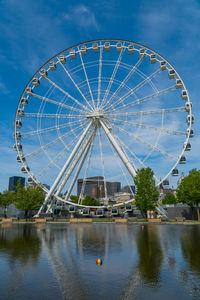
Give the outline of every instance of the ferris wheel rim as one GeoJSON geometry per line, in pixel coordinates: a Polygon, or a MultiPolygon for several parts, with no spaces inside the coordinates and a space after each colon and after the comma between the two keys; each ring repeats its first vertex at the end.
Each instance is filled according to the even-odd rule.
{"type": "MultiPolygon", "coordinates": [[[[157,52],[148,47],[145,46],[139,43],[138,43],[131,41],[120,39],[98,39],[96,40],[92,40],[85,42],[77,44],[64,50],[63,50],[52,57],[40,67],[36,73],[32,76],[21,95],[17,108],[15,115],[14,123],[15,131],[14,133],[15,137],[15,145],[17,146],[18,141],[16,137],[17,127],[16,129],[17,112],[20,107],[21,101],[25,93],[27,86],[28,88],[33,79],[40,71],[42,69],[47,65],[49,64],[49,62],[61,55],[67,51],[74,48],[78,48],[83,45],[85,45],[96,42],[110,41],[117,42],[123,42],[130,43],[137,46],[142,47],[154,53],[164,60],[170,67],[174,69],[179,79],[180,78],[181,79],[183,86],[184,89],[187,90],[185,86],[184,82],[179,74],[170,62],[157,52]]],[[[178,165],[179,161],[178,159],[176,163],[173,167],[168,173],[157,185],[160,185],[171,173],[174,168],[178,165]]],[[[27,172],[30,176],[37,184],[41,184],[41,183],[37,181],[37,177],[36,179],[33,174],[29,171],[31,170],[27,170],[27,172]]],[[[191,106],[189,112],[190,118],[190,122],[188,125],[188,129],[191,130],[191,125],[192,109],[191,106]]],[[[190,135],[189,131],[188,133],[184,143],[185,144],[188,142],[190,135]]],[[[184,154],[186,146],[183,148],[179,157],[180,157],[184,154]]],[[[18,154],[21,158],[21,153],[18,148],[17,149],[18,154]]],[[[188,94],[188,98],[187,100],[190,104],[190,98],[188,94]]],[[[22,165],[25,166],[25,165],[22,160],[22,165]]],[[[71,205],[73,203],[69,201],[71,205]]],[[[133,201],[134,200],[130,200],[129,202],[133,201]]],[[[121,202],[119,206],[122,204],[121,202]]]]}

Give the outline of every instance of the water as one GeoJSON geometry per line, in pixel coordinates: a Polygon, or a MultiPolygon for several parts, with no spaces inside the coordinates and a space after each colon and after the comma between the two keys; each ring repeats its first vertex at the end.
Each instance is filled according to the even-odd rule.
{"type": "Polygon", "coordinates": [[[43,300],[47,299],[88,300],[103,299],[107,300],[130,299],[177,300],[200,299],[200,225],[145,225],[143,231],[141,225],[137,224],[124,225],[106,224],[83,224],[79,225],[71,224],[50,224],[44,225],[24,224],[16,225],[0,225],[0,299],[32,299],[43,300]],[[95,262],[98,257],[103,259],[103,266],[97,266],[95,262]]]}

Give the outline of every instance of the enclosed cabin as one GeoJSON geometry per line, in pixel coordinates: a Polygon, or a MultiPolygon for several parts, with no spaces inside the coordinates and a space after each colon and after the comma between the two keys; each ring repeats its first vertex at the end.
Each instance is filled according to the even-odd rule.
{"type": "Polygon", "coordinates": [[[82,55],[87,55],[87,48],[84,44],[82,47],[81,45],[81,51],[82,55]]]}
{"type": "Polygon", "coordinates": [[[179,161],[179,164],[185,164],[186,162],[186,157],[183,155],[182,155],[179,161]]]}
{"type": "Polygon", "coordinates": [[[22,118],[24,115],[24,110],[22,109],[18,109],[17,113],[20,118],[22,118]]]}
{"type": "Polygon", "coordinates": [[[21,172],[26,174],[26,173],[30,171],[29,167],[27,166],[28,167],[23,167],[21,168],[21,172]]]}
{"type": "Polygon", "coordinates": [[[178,176],[179,174],[179,170],[176,168],[175,167],[172,171],[172,176],[178,176]]]}
{"type": "Polygon", "coordinates": [[[22,98],[21,101],[21,103],[25,108],[28,104],[28,100],[26,98],[22,98]]]}
{"type": "Polygon", "coordinates": [[[132,205],[128,203],[128,204],[125,205],[125,211],[127,212],[131,212],[133,210],[132,205]]]}
{"type": "Polygon", "coordinates": [[[74,205],[70,205],[69,208],[69,213],[75,213],[76,211],[76,209],[74,205]]]}
{"type": "Polygon", "coordinates": [[[109,52],[111,49],[110,43],[109,42],[105,42],[104,47],[107,52],[109,52]]]}
{"type": "Polygon", "coordinates": [[[27,181],[28,181],[29,184],[32,184],[34,182],[32,178],[32,177],[29,176],[27,181]]]}
{"type": "Polygon", "coordinates": [[[191,144],[189,142],[187,143],[188,142],[184,143],[185,151],[190,151],[191,149],[191,144]]]}
{"type": "Polygon", "coordinates": [[[141,58],[145,58],[146,56],[146,49],[145,48],[141,48],[139,51],[139,54],[141,58]]]}
{"type": "Polygon", "coordinates": [[[184,100],[188,100],[188,94],[187,90],[182,90],[181,94],[181,98],[184,100]]]}
{"type": "Polygon", "coordinates": [[[119,41],[116,45],[117,52],[121,52],[122,50],[122,43],[120,42],[119,41]]]}
{"type": "Polygon", "coordinates": [[[14,144],[14,150],[18,151],[16,150],[21,151],[22,151],[22,145],[19,143],[16,144],[18,145],[14,144]]]}
{"type": "Polygon", "coordinates": [[[85,216],[90,216],[90,208],[86,208],[86,207],[82,209],[82,215],[85,216]]]}
{"type": "Polygon", "coordinates": [[[50,61],[49,66],[52,71],[56,70],[56,63],[54,61],[50,61]]]}
{"type": "Polygon", "coordinates": [[[48,76],[48,72],[44,69],[43,69],[40,71],[40,75],[45,78],[48,76]]]}
{"type": "Polygon", "coordinates": [[[64,55],[60,55],[59,58],[59,60],[61,64],[65,64],[66,63],[66,59],[64,55]]]}
{"type": "Polygon", "coordinates": [[[188,101],[185,103],[185,111],[188,112],[192,109],[192,103],[188,101]]]}
{"type": "Polygon", "coordinates": [[[99,217],[103,217],[104,216],[104,212],[103,208],[97,208],[96,212],[96,216],[99,217]]]}
{"type": "Polygon", "coordinates": [[[162,184],[164,188],[165,186],[165,188],[168,187],[169,187],[169,180],[167,179],[165,179],[162,184]]]}
{"type": "Polygon", "coordinates": [[[22,125],[22,122],[20,120],[16,120],[15,124],[16,126],[16,128],[21,129],[22,125]]]}
{"type": "Polygon", "coordinates": [[[73,59],[77,58],[76,57],[76,53],[75,49],[72,49],[70,52],[70,57],[73,59]]]}
{"type": "Polygon", "coordinates": [[[119,213],[118,209],[115,207],[114,206],[111,210],[111,215],[113,216],[117,216],[119,213]]]}
{"type": "Polygon", "coordinates": [[[150,62],[151,64],[156,63],[156,55],[155,54],[151,54],[150,57],[150,62]]]}
{"type": "Polygon", "coordinates": [[[38,78],[34,77],[32,81],[33,85],[35,86],[39,86],[40,84],[40,82],[38,78]]]}
{"type": "Polygon", "coordinates": [[[192,116],[188,115],[187,118],[187,122],[189,126],[190,122],[192,125],[194,122],[194,115],[190,115],[192,116]]]}
{"type": "Polygon", "coordinates": [[[94,52],[97,53],[99,50],[98,43],[93,43],[92,47],[94,52]]]}
{"type": "Polygon", "coordinates": [[[129,44],[128,47],[128,54],[133,54],[134,52],[134,45],[133,44],[129,44]]]}
{"type": "Polygon", "coordinates": [[[16,132],[16,139],[19,140],[21,139],[21,133],[20,132],[16,132]]]}
{"type": "Polygon", "coordinates": [[[26,93],[27,95],[31,95],[33,93],[33,89],[31,87],[27,87],[26,89],[26,93]]]}
{"type": "Polygon", "coordinates": [[[181,88],[183,84],[182,83],[181,79],[176,79],[176,87],[177,89],[181,88]]]}
{"type": "Polygon", "coordinates": [[[194,130],[191,128],[192,129],[188,128],[187,131],[186,137],[187,136],[189,135],[190,138],[194,137],[194,130]]]}
{"type": "Polygon", "coordinates": [[[166,61],[161,61],[160,64],[160,68],[162,71],[166,69],[166,61]]]}
{"type": "Polygon", "coordinates": [[[18,155],[16,159],[18,163],[19,161],[20,163],[25,161],[25,157],[24,156],[20,156],[18,155]]]}
{"type": "Polygon", "coordinates": [[[169,80],[170,79],[176,78],[175,77],[175,70],[174,69],[170,69],[168,73],[169,80]]]}

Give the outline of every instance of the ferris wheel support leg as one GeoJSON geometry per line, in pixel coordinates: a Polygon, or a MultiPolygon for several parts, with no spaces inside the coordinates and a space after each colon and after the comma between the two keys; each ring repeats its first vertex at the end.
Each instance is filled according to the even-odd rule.
{"type": "Polygon", "coordinates": [[[122,152],[122,150],[115,138],[111,132],[106,124],[101,120],[100,119],[100,123],[103,129],[109,140],[118,154],[128,171],[133,178],[133,180],[136,174],[136,167],[135,170],[132,164],[131,164],[129,159],[128,158],[127,153],[126,156],[123,150],[122,152]]]}
{"type": "Polygon", "coordinates": [[[89,144],[88,144],[84,154],[79,165],[75,175],[72,181],[67,193],[65,197],[65,200],[68,200],[72,190],[77,179],[82,167],[87,155],[91,145],[89,144]]]}
{"type": "Polygon", "coordinates": [[[92,131],[88,138],[79,152],[77,156],[72,164],[69,169],[62,182],[57,190],[58,191],[54,194],[57,196],[60,194],[66,183],[73,171],[77,164],[84,152],[87,146],[90,142],[94,133],[93,131],[92,131]]]}
{"type": "Polygon", "coordinates": [[[67,168],[70,164],[75,155],[84,139],[86,136],[92,124],[92,122],[90,122],[84,131],[78,142],[74,148],[72,152],[60,172],[53,184],[45,198],[44,202],[40,208],[38,212],[35,216],[36,217],[38,217],[45,205],[52,195],[60,181],[67,168]]]}

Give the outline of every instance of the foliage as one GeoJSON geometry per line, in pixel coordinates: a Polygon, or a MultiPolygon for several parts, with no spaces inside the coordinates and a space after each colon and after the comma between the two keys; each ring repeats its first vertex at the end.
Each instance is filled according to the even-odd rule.
{"type": "Polygon", "coordinates": [[[70,198],[74,203],[78,203],[78,201],[79,197],[77,196],[71,195],[70,198]]]}
{"type": "Polygon", "coordinates": [[[7,208],[8,206],[13,203],[14,199],[15,193],[11,191],[6,191],[8,190],[4,191],[3,193],[0,193],[0,207],[4,208],[4,217],[7,217],[7,212],[6,214],[7,208]]]}
{"type": "Polygon", "coordinates": [[[159,194],[159,192],[155,184],[155,181],[153,177],[153,171],[149,168],[142,168],[139,170],[137,170],[134,180],[136,187],[135,201],[136,205],[145,215],[147,218],[147,210],[149,210],[154,209],[158,200],[159,194]]]}
{"type": "Polygon", "coordinates": [[[40,186],[38,186],[35,188],[29,186],[26,190],[25,187],[21,186],[20,182],[17,183],[16,190],[15,199],[14,203],[17,208],[25,211],[25,217],[27,217],[29,211],[39,209],[44,200],[44,195],[40,186]]]}
{"type": "Polygon", "coordinates": [[[177,203],[177,199],[174,194],[170,193],[167,193],[162,200],[162,204],[176,204],[177,203]]]}
{"type": "Polygon", "coordinates": [[[196,169],[192,169],[189,173],[189,175],[183,178],[180,183],[177,190],[177,198],[179,202],[185,203],[191,206],[196,205],[198,220],[200,220],[199,206],[200,198],[200,169],[198,172],[196,169]]]}
{"type": "Polygon", "coordinates": [[[99,206],[100,205],[99,201],[95,200],[95,199],[88,195],[89,196],[86,196],[82,202],[83,205],[92,206],[99,206]]]}

